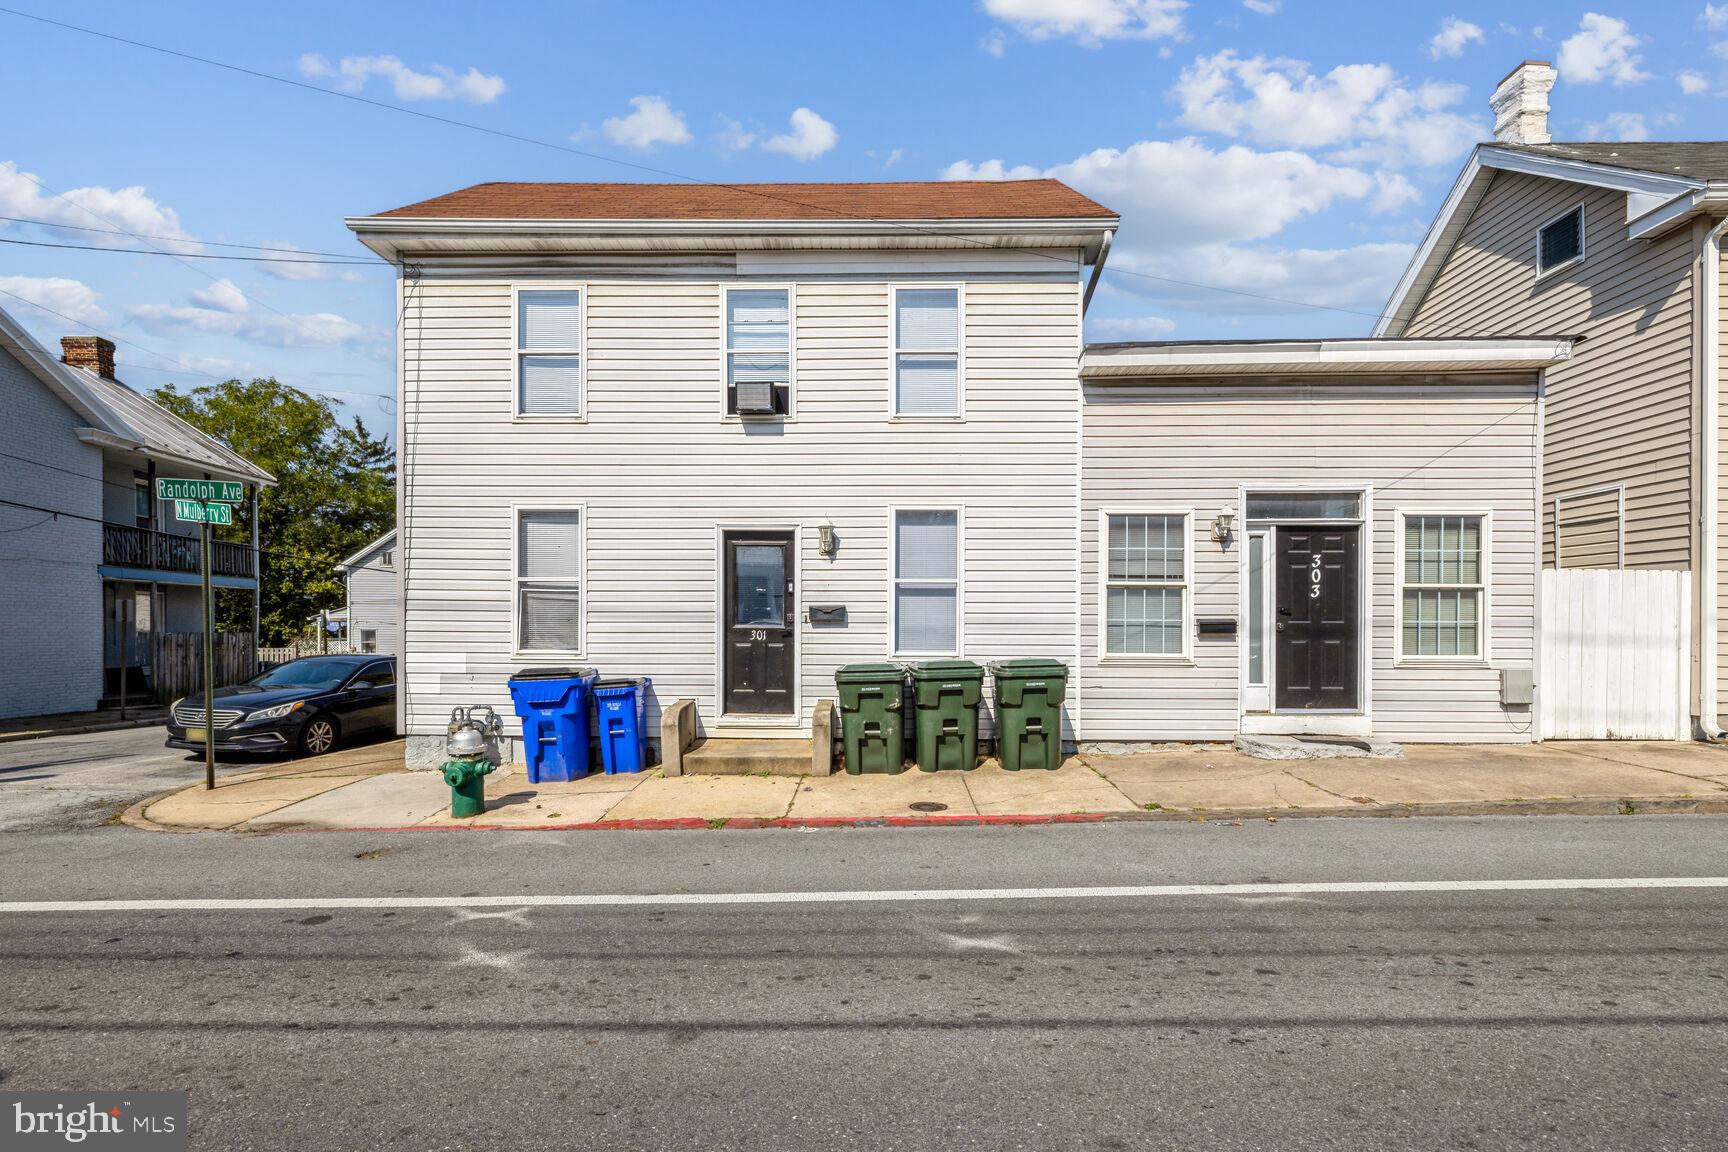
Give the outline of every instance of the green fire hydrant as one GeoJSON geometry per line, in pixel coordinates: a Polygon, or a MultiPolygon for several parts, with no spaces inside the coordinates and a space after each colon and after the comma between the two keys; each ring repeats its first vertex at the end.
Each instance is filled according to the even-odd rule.
{"type": "Polygon", "coordinates": [[[484,777],[494,771],[495,766],[487,755],[489,742],[501,736],[501,720],[489,706],[477,706],[472,708],[459,707],[453,710],[447,730],[446,752],[451,758],[442,767],[443,777],[452,790],[451,816],[458,819],[478,816],[484,812],[484,777]]]}

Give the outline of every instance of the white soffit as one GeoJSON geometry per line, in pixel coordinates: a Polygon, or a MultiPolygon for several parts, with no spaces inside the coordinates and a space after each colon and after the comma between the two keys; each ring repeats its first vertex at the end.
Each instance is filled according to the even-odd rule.
{"type": "Polygon", "coordinates": [[[1572,342],[1564,337],[1418,340],[1382,339],[1354,339],[1330,341],[1277,341],[1258,343],[1090,345],[1082,354],[1081,377],[1095,382],[1159,377],[1429,374],[1536,371],[1570,358],[1572,342]]]}

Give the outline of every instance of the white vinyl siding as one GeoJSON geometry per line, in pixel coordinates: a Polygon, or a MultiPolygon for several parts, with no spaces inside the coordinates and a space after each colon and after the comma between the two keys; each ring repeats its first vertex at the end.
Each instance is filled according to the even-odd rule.
{"type": "Polygon", "coordinates": [[[1401,659],[1484,659],[1488,633],[1486,552],[1487,516],[1440,512],[1400,513],[1400,643],[1398,652],[1401,659]]]}
{"type": "Polygon", "coordinates": [[[960,350],[960,289],[952,287],[900,287],[894,291],[893,414],[898,417],[958,417],[962,411],[962,360],[960,350]]]}
{"type": "Polygon", "coordinates": [[[727,288],[724,292],[725,364],[726,412],[736,414],[738,386],[758,384],[768,386],[776,415],[790,414],[793,381],[791,295],[789,288],[727,288]]]}
{"type": "MultiPolygon", "coordinates": [[[[1322,486],[1339,491],[1373,489],[1364,501],[1363,573],[1369,591],[1362,626],[1367,658],[1363,686],[1375,738],[1396,741],[1523,742],[1534,738],[1533,713],[1500,704],[1499,668],[1532,668],[1535,656],[1537,490],[1532,455],[1536,445],[1534,373],[1520,377],[1456,383],[1403,378],[1355,381],[1328,378],[1247,384],[1172,381],[1151,385],[1085,385],[1083,468],[1081,728],[1085,741],[1232,740],[1242,728],[1247,637],[1190,640],[1190,661],[1154,661],[1111,657],[1104,652],[1105,512],[1181,508],[1242,510],[1245,492],[1277,493],[1322,486]],[[1397,656],[1400,597],[1395,509],[1493,509],[1489,568],[1493,662],[1401,662],[1397,656]]],[[[1210,539],[1202,523],[1189,534],[1191,618],[1249,618],[1242,599],[1249,582],[1242,557],[1246,529],[1227,545],[1210,539]]],[[[1267,550],[1266,576],[1274,575],[1272,549],[1267,550]]]]}
{"type": "Polygon", "coordinates": [[[890,647],[890,506],[965,507],[963,638],[967,658],[983,661],[1042,654],[1074,664],[1075,501],[1080,287],[1074,265],[1024,257],[1001,273],[981,265],[1009,255],[967,251],[839,253],[878,258],[870,280],[849,269],[830,274],[815,253],[797,253],[809,266],[771,268],[771,286],[795,279],[796,419],[767,425],[720,419],[725,287],[757,285],[736,275],[730,258],[675,256],[679,269],[608,256],[609,268],[547,266],[543,274],[585,280],[587,424],[512,419],[513,290],[526,275],[518,268],[480,273],[428,263],[422,280],[404,283],[401,457],[402,534],[396,558],[407,582],[402,685],[406,734],[440,740],[455,705],[490,703],[516,732],[506,680],[520,668],[566,660],[522,657],[514,650],[513,505],[586,504],[583,664],[654,678],[647,723],[656,733],[661,702],[692,697],[706,725],[719,715],[718,524],[800,525],[798,648],[801,723],[834,691],[833,672],[848,663],[881,660],[890,647]],[[890,423],[892,280],[906,264],[918,275],[967,276],[964,311],[968,421],[890,423]],[[809,625],[804,609],[830,605],[847,609],[845,626],[809,625]],[[835,555],[819,553],[817,528],[834,525],[835,555]]]}
{"type": "Polygon", "coordinates": [[[516,295],[517,323],[516,366],[517,381],[517,413],[522,416],[575,418],[583,415],[583,294],[580,289],[521,290],[516,295]]]}
{"type": "Polygon", "coordinates": [[[895,509],[893,516],[893,597],[894,643],[891,655],[954,656],[960,655],[961,551],[961,518],[958,509],[895,509]]]}
{"type": "Polygon", "coordinates": [[[1187,513],[1105,512],[1104,538],[1107,550],[1105,561],[1105,656],[1180,657],[1186,654],[1188,629],[1188,535],[1190,519],[1187,513]]]}
{"type": "Polygon", "coordinates": [[[581,509],[518,509],[518,518],[515,591],[518,652],[554,653],[578,653],[582,650],[583,514],[581,509]]]}

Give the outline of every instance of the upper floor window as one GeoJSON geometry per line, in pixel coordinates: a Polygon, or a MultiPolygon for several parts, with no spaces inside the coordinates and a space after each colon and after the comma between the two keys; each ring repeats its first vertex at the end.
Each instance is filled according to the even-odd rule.
{"type": "Polygon", "coordinates": [[[1558,218],[1543,226],[1539,231],[1538,274],[1541,275],[1582,259],[1584,254],[1584,231],[1583,206],[1579,205],[1558,218]]]}
{"type": "Polygon", "coordinates": [[[788,288],[728,288],[724,290],[726,412],[730,415],[785,415],[790,414],[792,379],[791,294],[788,288]]]}
{"type": "Polygon", "coordinates": [[[960,353],[960,320],[959,289],[954,287],[896,287],[893,293],[893,368],[892,415],[899,417],[957,417],[962,415],[962,359],[960,353]]]}
{"type": "Polygon", "coordinates": [[[538,290],[519,290],[516,300],[517,318],[515,350],[516,382],[516,413],[520,416],[577,418],[583,415],[583,295],[580,289],[538,290]]]}

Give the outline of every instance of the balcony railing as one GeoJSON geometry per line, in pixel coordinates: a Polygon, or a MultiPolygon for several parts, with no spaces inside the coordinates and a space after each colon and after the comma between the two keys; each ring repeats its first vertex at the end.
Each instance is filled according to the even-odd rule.
{"type": "MultiPolygon", "coordinates": [[[[200,542],[197,538],[119,524],[103,524],[103,563],[112,565],[151,570],[196,574],[200,572],[200,542]]],[[[218,576],[250,578],[254,576],[251,545],[220,541],[212,541],[212,574],[218,576]]]]}

